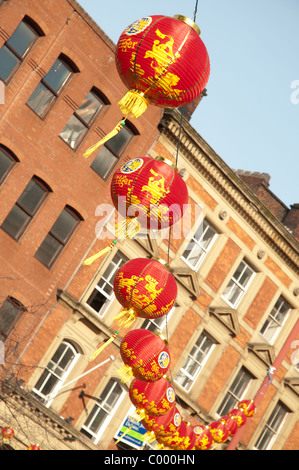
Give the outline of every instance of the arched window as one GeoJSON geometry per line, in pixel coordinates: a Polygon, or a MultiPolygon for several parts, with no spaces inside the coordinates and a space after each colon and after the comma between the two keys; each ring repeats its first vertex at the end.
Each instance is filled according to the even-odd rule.
{"type": "Polygon", "coordinates": [[[44,118],[71,78],[74,73],[78,73],[80,71],[77,67],[68,57],[63,54],[61,54],[57,59],[51,68],[38,85],[26,103],[39,117],[44,118]]]}
{"type": "Polygon", "coordinates": [[[0,227],[16,240],[18,240],[24,232],[42,205],[51,190],[47,184],[37,177],[35,175],[30,181],[9,213],[0,227]]]}
{"type": "Polygon", "coordinates": [[[38,38],[44,34],[40,27],[31,19],[29,17],[25,16],[14,32],[1,48],[0,51],[0,79],[7,84],[11,79],[30,51],[36,42],[38,38]]]}
{"type": "Polygon", "coordinates": [[[22,313],[26,311],[26,308],[16,299],[10,296],[5,300],[0,309],[0,340],[4,343],[13,329],[16,323],[19,319],[22,313]]]}
{"type": "Polygon", "coordinates": [[[74,150],[76,150],[91,127],[104,105],[109,104],[109,102],[94,86],[89,93],[88,93],[80,107],[76,110],[70,118],[60,134],[61,139],[74,150]]]}
{"type": "Polygon", "coordinates": [[[0,145],[0,185],[2,184],[14,166],[18,161],[17,157],[7,148],[4,146],[0,145]]]}
{"type": "Polygon", "coordinates": [[[63,250],[82,219],[79,213],[69,206],[65,206],[65,207],[59,216],[44,240],[36,252],[35,257],[42,263],[50,269],[53,265],[63,250]]]}
{"type": "Polygon", "coordinates": [[[127,120],[125,125],[118,134],[106,142],[104,146],[102,146],[96,156],[91,165],[91,167],[99,176],[105,180],[108,178],[118,161],[122,154],[129,144],[135,135],[139,134],[136,128],[129,122],[127,120]]]}
{"type": "Polygon", "coordinates": [[[63,341],[58,348],[49,362],[36,384],[33,388],[32,391],[38,398],[49,406],[55,395],[62,386],[77,360],[80,355],[75,347],[69,341],[63,341]]]}
{"type": "Polygon", "coordinates": [[[104,389],[88,417],[81,429],[81,432],[90,438],[96,443],[99,441],[101,435],[107,427],[115,414],[126,392],[117,379],[111,378],[104,389]]]}

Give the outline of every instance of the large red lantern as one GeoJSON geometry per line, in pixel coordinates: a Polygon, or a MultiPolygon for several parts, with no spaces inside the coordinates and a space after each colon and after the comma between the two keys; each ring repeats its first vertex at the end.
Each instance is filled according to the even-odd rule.
{"type": "Polygon", "coordinates": [[[127,262],[117,271],[114,282],[114,292],[117,299],[125,309],[113,319],[121,326],[130,326],[138,317],[151,319],[160,317],[168,313],[173,306],[177,295],[177,285],[173,276],[170,272],[166,264],[161,260],[142,258],[136,258],[127,262]]]}
{"type": "Polygon", "coordinates": [[[174,432],[171,436],[164,438],[164,444],[168,447],[175,450],[195,450],[196,439],[196,435],[194,431],[186,422],[182,421],[180,426],[177,431],[174,432]]]}
{"type": "Polygon", "coordinates": [[[125,336],[120,346],[120,351],[123,361],[125,364],[118,372],[123,382],[126,382],[129,378],[134,377],[146,382],[153,382],[162,378],[168,371],[170,364],[170,355],[164,339],[163,339],[157,334],[145,329],[134,329],[125,336]]]}
{"type": "Polygon", "coordinates": [[[156,416],[146,415],[142,421],[143,425],[147,431],[155,433],[156,436],[162,436],[160,437],[170,436],[176,431],[177,431],[180,426],[182,421],[180,412],[175,405],[170,411],[165,414],[161,416],[156,416]]]}
{"type": "Polygon", "coordinates": [[[224,421],[220,420],[221,421],[212,422],[209,426],[210,431],[212,435],[214,441],[218,443],[223,443],[228,439],[229,435],[229,434],[224,421]]]}
{"type": "Polygon", "coordinates": [[[246,416],[242,410],[238,409],[232,409],[228,414],[228,416],[234,416],[236,420],[237,424],[239,428],[245,425],[247,420],[246,416]]]}
{"type": "Polygon", "coordinates": [[[181,219],[188,203],[188,190],[186,184],[182,178],[178,173],[176,166],[162,157],[153,158],[149,157],[144,157],[131,160],[120,167],[114,174],[111,183],[111,195],[112,201],[119,214],[125,218],[117,225],[117,232],[118,238],[131,238],[142,229],[147,231],[154,229],[159,230],[168,228],[181,219]]]}
{"type": "Polygon", "coordinates": [[[155,382],[145,382],[135,378],[131,383],[129,391],[129,394],[131,401],[140,413],[145,413],[154,416],[160,416],[169,412],[175,405],[175,392],[168,379],[163,377],[155,382]]]}
{"type": "Polygon", "coordinates": [[[213,444],[214,441],[210,430],[208,426],[198,426],[198,425],[193,428],[196,436],[195,449],[198,450],[207,450],[211,448],[213,444]]]}
{"type": "Polygon", "coordinates": [[[185,105],[193,101],[204,89],[209,79],[210,69],[209,57],[205,46],[200,37],[200,29],[192,20],[180,15],[176,15],[172,18],[167,16],[155,15],[139,19],[127,27],[119,38],[116,49],[116,64],[120,77],[129,90],[119,104],[123,114],[137,118],[146,110],[149,103],[159,107],[174,108],[185,105]]]}
{"type": "Polygon", "coordinates": [[[233,415],[231,416],[225,416],[221,418],[221,421],[224,422],[224,423],[229,434],[231,436],[235,434],[236,434],[237,430],[238,430],[237,417],[233,415]]]}
{"type": "Polygon", "coordinates": [[[255,414],[256,410],[256,406],[253,400],[243,400],[238,404],[238,408],[243,411],[247,418],[248,417],[253,417],[255,414]]]}
{"type": "Polygon", "coordinates": [[[9,440],[13,438],[15,433],[14,432],[13,428],[10,426],[6,427],[3,427],[1,430],[1,434],[4,441],[7,440],[9,440]]]}

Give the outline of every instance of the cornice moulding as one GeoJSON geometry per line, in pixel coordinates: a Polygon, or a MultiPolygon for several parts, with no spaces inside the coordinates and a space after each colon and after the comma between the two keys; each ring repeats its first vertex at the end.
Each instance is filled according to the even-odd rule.
{"type": "Polygon", "coordinates": [[[249,188],[234,172],[215,152],[194,129],[187,120],[183,119],[182,129],[180,129],[181,114],[176,110],[165,110],[163,117],[159,125],[159,129],[161,134],[166,136],[169,140],[177,145],[178,140],[180,133],[180,150],[190,163],[194,167],[198,170],[203,177],[217,190],[230,205],[238,211],[241,215],[253,228],[275,251],[298,276],[299,272],[299,243],[289,232],[260,201],[249,188]]]}

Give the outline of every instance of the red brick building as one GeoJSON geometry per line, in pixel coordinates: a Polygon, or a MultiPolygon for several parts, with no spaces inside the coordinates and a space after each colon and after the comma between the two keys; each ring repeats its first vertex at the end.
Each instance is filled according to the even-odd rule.
{"type": "MultiPolygon", "coordinates": [[[[18,439],[14,447],[25,448],[28,444],[24,431],[45,449],[119,449],[137,447],[128,439],[118,440],[127,417],[132,414],[127,385],[120,382],[117,372],[122,364],[119,352],[120,342],[127,330],[123,329],[95,361],[90,362],[91,354],[116,330],[113,318],[121,310],[112,290],[114,274],[125,261],[138,257],[166,257],[179,286],[175,307],[166,317],[154,322],[138,319],[131,328],[158,329],[167,336],[171,358],[171,379],[175,389],[179,408],[184,419],[208,424],[224,415],[242,399],[263,395],[256,416],[249,421],[238,444],[241,449],[298,449],[299,370],[297,357],[299,292],[299,256],[297,203],[288,209],[269,189],[269,176],[231,170],[188,122],[195,103],[189,107],[182,121],[180,112],[149,107],[143,116],[126,124],[124,131],[86,160],[82,156],[85,150],[110,131],[122,117],[117,103],[126,91],[117,74],[114,62],[114,44],[74,0],[40,1],[5,0],[0,3],[0,78],[5,84],[5,104],[0,106],[0,191],[2,203],[0,211],[1,287],[0,329],[5,348],[5,362],[2,367],[2,401],[0,405],[0,425],[13,425],[18,439]],[[178,163],[179,170],[188,187],[191,216],[184,221],[184,235],[177,237],[151,238],[147,236],[133,240],[119,240],[115,249],[89,266],[82,266],[82,260],[107,246],[107,239],[96,236],[95,230],[105,214],[102,209],[110,205],[110,182],[113,171],[126,160],[144,155],[159,156],[178,163]],[[264,388],[268,370],[275,363],[278,370],[264,388]]],[[[113,218],[104,226],[108,233],[113,229],[113,218]]]]}

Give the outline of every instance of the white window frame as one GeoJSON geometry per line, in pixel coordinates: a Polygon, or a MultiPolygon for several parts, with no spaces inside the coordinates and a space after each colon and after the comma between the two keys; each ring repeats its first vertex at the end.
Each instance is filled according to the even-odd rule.
{"type": "MultiPolygon", "coordinates": [[[[95,444],[97,444],[105,431],[106,431],[109,424],[112,420],[114,416],[117,412],[123,399],[126,394],[125,388],[121,386],[120,382],[116,379],[112,377],[107,383],[104,388],[102,393],[99,398],[99,401],[95,403],[91,410],[89,416],[97,405],[99,409],[103,409],[106,413],[106,416],[99,429],[96,434],[87,426],[84,423],[81,428],[88,433],[95,444]],[[116,404],[109,410],[104,408],[111,393],[112,393],[113,389],[116,385],[120,386],[121,392],[117,400],[116,404]],[[110,388],[108,393],[105,398],[102,398],[102,395],[110,381],[114,381],[113,385],[110,388]]],[[[85,422],[90,418],[88,416],[85,422]]],[[[96,417],[97,413],[93,416],[96,417]]]]}
{"type": "Polygon", "coordinates": [[[251,384],[254,379],[252,375],[245,367],[241,367],[235,376],[224,397],[220,405],[216,414],[219,417],[224,415],[224,411],[231,397],[236,403],[230,407],[230,410],[237,407],[238,402],[242,400],[246,395],[251,384]],[[237,395],[236,391],[240,383],[244,382],[246,376],[245,387],[241,393],[237,395]],[[236,379],[238,379],[237,385],[235,383],[236,379]]]}
{"type": "Polygon", "coordinates": [[[260,331],[261,336],[268,342],[273,345],[282,328],[286,321],[289,316],[290,312],[292,309],[288,302],[284,298],[282,294],[277,300],[266,320],[263,325],[260,331]],[[281,309],[285,305],[289,307],[284,315],[281,324],[277,318],[281,309]],[[276,324],[276,327],[274,331],[272,336],[269,338],[267,335],[267,333],[274,324],[276,324]],[[279,308],[275,309],[278,302],[280,303],[279,308]],[[264,327],[265,327],[265,331],[263,333],[262,331],[264,327]],[[268,326],[267,324],[266,328],[265,325],[268,321],[268,326]]]}
{"type": "Polygon", "coordinates": [[[166,321],[168,322],[171,317],[173,314],[176,307],[175,305],[167,314],[157,318],[153,319],[144,319],[144,321],[141,327],[141,328],[146,329],[150,329],[150,326],[154,325],[155,331],[161,332],[162,334],[162,332],[166,326],[166,321]]]}
{"type": "MultiPolygon", "coordinates": [[[[80,357],[80,353],[76,349],[69,341],[63,340],[57,348],[47,365],[45,369],[49,371],[49,374],[45,380],[43,384],[44,385],[51,375],[55,376],[57,379],[57,383],[49,395],[45,395],[33,386],[32,392],[39,397],[43,399],[46,407],[49,407],[55,398],[65,382],[71,371],[80,357]],[[62,344],[66,345],[74,352],[74,357],[68,367],[65,371],[61,377],[54,373],[54,372],[48,367],[57,351],[62,344]]],[[[66,347],[63,354],[67,351],[66,347]]],[[[37,382],[37,384],[40,379],[42,376],[42,374],[37,382]]],[[[58,359],[61,360],[63,355],[58,359]]]]}
{"type": "Polygon", "coordinates": [[[197,379],[199,375],[203,369],[207,361],[214,349],[217,343],[209,333],[205,330],[203,330],[200,335],[199,335],[183,365],[180,369],[175,378],[175,383],[177,383],[181,388],[187,392],[191,390],[197,379]],[[197,352],[202,347],[203,341],[198,346],[196,344],[200,339],[203,334],[205,335],[203,339],[205,341],[207,337],[211,341],[211,345],[208,352],[205,355],[202,362],[197,361],[191,353],[196,346],[197,346],[197,352]],[[192,375],[188,373],[184,366],[187,364],[190,358],[193,360],[193,364],[197,362],[197,367],[195,372],[192,377],[192,375]],[[185,376],[183,377],[191,380],[187,385],[181,385],[177,378],[179,374],[185,376]]]}
{"type": "Polygon", "coordinates": [[[234,308],[237,308],[248,289],[256,273],[249,263],[243,259],[239,264],[233,275],[227,285],[221,297],[229,305],[234,308]],[[234,278],[234,276],[236,272],[239,268],[242,263],[245,265],[239,277],[239,279],[247,268],[251,271],[251,275],[246,285],[244,286],[240,283],[238,279],[234,278]],[[231,293],[232,289],[236,287],[239,288],[239,294],[234,303],[231,302],[225,294],[226,288],[227,290],[231,282],[231,285],[232,283],[230,290],[231,293]]]}
{"type": "Polygon", "coordinates": [[[128,259],[122,252],[118,251],[107,266],[102,275],[98,281],[94,286],[92,291],[90,290],[89,296],[85,302],[85,306],[90,309],[98,316],[103,319],[108,309],[115,298],[114,290],[110,295],[106,291],[98,285],[100,280],[104,279],[104,286],[108,285],[113,287],[113,282],[109,284],[110,279],[106,280],[104,277],[105,273],[108,269],[112,263],[114,258],[118,253],[122,259],[118,261],[124,261],[120,264],[116,264],[115,269],[114,276],[118,270],[128,259]],[[99,311],[97,311],[88,303],[88,299],[90,298],[94,291],[95,289],[102,294],[106,299],[106,300],[99,311]]]}
{"type": "Polygon", "coordinates": [[[270,416],[264,426],[254,446],[255,451],[256,450],[270,450],[272,447],[276,439],[290,412],[289,412],[287,407],[281,402],[279,400],[275,406],[270,416]],[[259,449],[258,446],[259,442],[261,441],[263,436],[266,434],[267,430],[271,432],[272,434],[272,438],[271,436],[270,440],[265,449],[259,449]],[[273,422],[279,411],[282,407],[285,411],[285,413],[282,420],[277,429],[273,428],[273,422]],[[273,413],[276,415],[272,417],[273,413]],[[277,407],[277,412],[276,410],[277,407]]]}
{"type": "MultiPolygon", "coordinates": [[[[205,218],[204,219],[201,225],[195,230],[193,235],[185,248],[181,258],[192,270],[197,271],[200,265],[201,265],[207,254],[210,250],[216,239],[219,234],[212,224],[205,218]],[[187,257],[184,256],[188,248],[188,247],[191,244],[199,246],[202,251],[200,256],[195,264],[190,263],[187,257]],[[209,241],[207,246],[205,247],[201,244],[204,236],[210,228],[214,233],[214,234],[209,241]],[[198,235],[198,240],[197,238],[198,235]]],[[[192,250],[189,254],[189,259],[192,252],[192,250]]]]}

